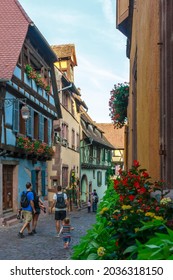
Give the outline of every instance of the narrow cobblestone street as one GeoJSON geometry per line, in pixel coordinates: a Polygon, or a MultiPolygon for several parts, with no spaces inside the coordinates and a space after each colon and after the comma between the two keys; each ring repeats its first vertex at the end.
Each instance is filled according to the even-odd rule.
{"type": "Polygon", "coordinates": [[[26,238],[20,239],[17,235],[22,225],[19,221],[19,223],[9,227],[0,227],[0,260],[61,260],[70,259],[72,254],[72,247],[78,243],[80,239],[86,232],[95,222],[95,213],[87,213],[87,209],[83,209],[80,211],[70,212],[71,225],[75,228],[72,232],[72,239],[71,243],[70,248],[66,249],[63,248],[63,242],[62,237],[58,238],[56,236],[54,214],[47,215],[41,214],[38,223],[37,230],[37,234],[30,236],[27,235],[27,229],[24,233],[26,238]]]}

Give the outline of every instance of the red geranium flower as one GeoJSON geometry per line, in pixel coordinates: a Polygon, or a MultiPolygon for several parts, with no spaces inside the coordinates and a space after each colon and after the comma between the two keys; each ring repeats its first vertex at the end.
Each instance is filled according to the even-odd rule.
{"type": "Polygon", "coordinates": [[[140,194],[144,194],[146,191],[147,190],[143,187],[139,189],[138,190],[139,195],[140,194]]]}
{"type": "Polygon", "coordinates": [[[139,187],[140,189],[140,186],[139,182],[135,181],[137,182],[134,182],[134,187],[138,189],[139,187]]]}
{"type": "Polygon", "coordinates": [[[134,195],[130,195],[128,196],[130,201],[132,201],[136,198],[135,197],[134,195]]]}
{"type": "Polygon", "coordinates": [[[138,166],[139,168],[139,162],[136,160],[133,161],[133,166],[137,168],[138,166]]]}
{"type": "Polygon", "coordinates": [[[148,173],[144,171],[143,173],[142,171],[142,175],[144,178],[148,178],[149,176],[149,174],[148,173]]]}

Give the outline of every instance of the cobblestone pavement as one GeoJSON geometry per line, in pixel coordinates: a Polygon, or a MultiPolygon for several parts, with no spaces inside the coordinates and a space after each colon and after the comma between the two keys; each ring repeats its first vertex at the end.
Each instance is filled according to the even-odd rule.
{"type": "Polygon", "coordinates": [[[42,214],[40,215],[37,227],[37,234],[30,236],[27,235],[27,230],[24,231],[25,238],[21,239],[17,236],[19,231],[22,226],[22,222],[9,227],[0,227],[0,260],[61,260],[70,259],[72,254],[72,247],[79,243],[81,236],[85,235],[86,231],[95,223],[95,213],[87,213],[87,209],[83,209],[80,211],[70,212],[71,225],[75,228],[72,232],[72,239],[71,243],[70,248],[66,249],[63,248],[63,242],[62,237],[58,238],[56,236],[55,222],[54,218],[54,214],[42,214]]]}

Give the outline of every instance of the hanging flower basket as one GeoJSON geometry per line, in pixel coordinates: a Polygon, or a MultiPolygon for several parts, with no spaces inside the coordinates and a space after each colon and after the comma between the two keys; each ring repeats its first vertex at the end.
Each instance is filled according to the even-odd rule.
{"type": "Polygon", "coordinates": [[[114,85],[114,89],[110,92],[111,96],[109,102],[109,107],[111,120],[113,121],[114,127],[118,129],[123,127],[127,121],[127,111],[128,101],[129,91],[129,87],[128,83],[124,82],[126,83],[119,83],[114,85]]]}

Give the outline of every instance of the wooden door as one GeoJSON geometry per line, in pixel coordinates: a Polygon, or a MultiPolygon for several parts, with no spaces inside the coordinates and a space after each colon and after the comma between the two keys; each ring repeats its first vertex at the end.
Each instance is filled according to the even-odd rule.
{"type": "Polygon", "coordinates": [[[3,211],[8,210],[13,208],[13,166],[11,165],[3,165],[3,211]]]}

